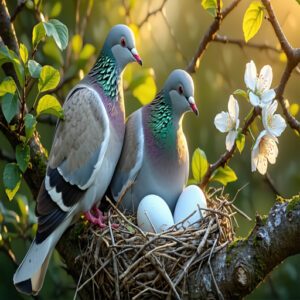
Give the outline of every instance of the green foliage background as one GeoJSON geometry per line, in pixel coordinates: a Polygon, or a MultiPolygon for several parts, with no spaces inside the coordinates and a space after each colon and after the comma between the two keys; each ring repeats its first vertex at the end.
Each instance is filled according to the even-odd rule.
{"type": "MultiPolygon", "coordinates": [[[[79,80],[79,75],[87,72],[94,61],[111,26],[118,23],[130,23],[136,29],[137,47],[144,61],[143,71],[136,65],[132,65],[126,70],[124,83],[127,115],[142,105],[137,99],[141,93],[150,100],[155,90],[154,80],[159,90],[164,80],[173,68],[185,68],[188,62],[193,56],[198,43],[213,19],[201,6],[201,0],[169,0],[164,9],[165,18],[161,13],[152,16],[140,29],[136,26],[144,19],[148,12],[159,7],[161,1],[115,0],[95,1],[84,35],[73,37],[76,32],[76,1],[64,1],[51,0],[43,2],[41,11],[47,16],[58,19],[68,26],[71,46],[67,51],[61,52],[56,46],[53,40],[49,39],[41,44],[35,58],[42,65],[47,64],[59,69],[67,82],[57,95],[61,102],[70,88],[79,80]],[[124,4],[131,9],[131,21],[126,14],[124,4]]],[[[205,151],[208,161],[214,163],[225,150],[225,136],[217,131],[213,123],[214,116],[222,110],[227,110],[227,103],[230,93],[239,88],[245,88],[243,80],[245,64],[253,58],[259,69],[266,64],[271,64],[274,73],[273,88],[277,85],[284,66],[283,56],[277,53],[216,43],[212,43],[204,54],[200,65],[193,77],[195,82],[196,98],[200,114],[199,119],[191,114],[185,115],[184,126],[191,155],[198,146],[205,151]]],[[[242,155],[236,153],[230,164],[238,176],[238,180],[228,185],[225,190],[233,197],[239,188],[248,184],[237,196],[236,204],[254,219],[256,211],[262,214],[267,213],[274,202],[274,195],[260,174],[251,172],[250,158],[251,140],[247,136],[245,149],[242,155]]],[[[18,195],[11,203],[5,194],[2,182],[0,186],[0,206],[3,215],[3,207],[12,212],[7,212],[6,220],[13,221],[7,225],[8,233],[0,224],[3,237],[9,235],[19,263],[30,244],[21,238],[15,239],[16,232],[23,238],[34,235],[34,203],[28,187],[22,182],[18,195]]],[[[300,140],[288,127],[279,140],[279,156],[275,166],[269,166],[269,172],[277,188],[283,196],[290,197],[299,192],[300,174],[299,148],[300,140]]],[[[299,297],[300,255],[288,259],[247,299],[290,299],[299,297]]],[[[61,266],[59,256],[56,252],[51,262],[43,290],[39,299],[71,299],[73,295],[73,282],[61,266]]],[[[299,33],[300,7],[295,0],[286,1],[274,0],[272,3],[287,36],[293,45],[299,46],[299,33]]],[[[0,299],[27,299],[16,292],[12,284],[12,277],[15,267],[3,252],[0,252],[0,299]]],[[[37,23],[31,1],[29,1],[14,23],[19,41],[23,43],[30,49],[32,29],[37,23]]],[[[219,33],[234,38],[243,39],[243,16],[250,2],[245,0],[224,22],[219,33]]],[[[268,22],[263,21],[261,29],[253,39],[254,42],[280,47],[268,22]]],[[[299,102],[299,74],[294,74],[288,83],[286,95],[291,104],[299,102]]],[[[54,130],[54,126],[38,122],[37,128],[44,146],[50,150],[54,130]]],[[[239,222],[238,235],[245,236],[254,223],[238,217],[239,222]]],[[[13,155],[14,151],[0,132],[0,148],[13,155]]],[[[241,115],[245,116],[250,106],[240,97],[241,115]]],[[[80,1],[80,14],[84,16],[90,1],[80,1]]],[[[37,89],[35,85],[27,101],[33,103],[37,89]]],[[[10,12],[14,11],[17,1],[8,1],[10,12]]],[[[0,160],[0,174],[3,173],[5,163],[0,160]]],[[[257,135],[261,128],[255,126],[251,129],[257,135]]],[[[3,74],[0,70],[0,78],[2,82],[3,74]]],[[[223,1],[225,6],[231,1],[223,1]]],[[[3,221],[0,214],[0,223],[3,221]]]]}

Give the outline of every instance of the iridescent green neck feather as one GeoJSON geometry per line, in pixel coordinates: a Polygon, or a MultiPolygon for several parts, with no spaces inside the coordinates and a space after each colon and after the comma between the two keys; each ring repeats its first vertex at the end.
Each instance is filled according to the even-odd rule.
{"type": "Polygon", "coordinates": [[[172,111],[171,103],[168,95],[165,94],[164,91],[161,91],[152,102],[149,106],[150,108],[150,113],[149,122],[150,128],[155,140],[159,145],[164,146],[170,146],[174,145],[176,137],[176,131],[173,123],[174,121],[172,111]]]}
{"type": "Polygon", "coordinates": [[[121,77],[120,73],[121,73],[118,67],[115,59],[110,51],[105,51],[103,50],[100,55],[90,73],[91,77],[101,86],[106,96],[108,96],[111,100],[116,101],[118,98],[120,86],[121,77]]]}

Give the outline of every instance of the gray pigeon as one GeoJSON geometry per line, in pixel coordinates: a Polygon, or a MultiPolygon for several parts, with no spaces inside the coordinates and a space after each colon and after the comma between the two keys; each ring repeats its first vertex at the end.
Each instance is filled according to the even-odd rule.
{"type": "Polygon", "coordinates": [[[191,110],[198,116],[198,110],[194,100],[194,87],[192,78],[188,73],[182,70],[174,70],[169,76],[162,89],[150,104],[141,108],[130,115],[126,124],[126,130],[124,143],[121,156],[116,168],[110,187],[113,198],[121,207],[121,208],[130,212],[136,212],[139,204],[143,197],[150,194],[154,194],[162,197],[173,212],[178,198],[187,182],[189,171],[189,158],[188,149],[185,136],[182,129],[182,119],[184,113],[191,110]]]}
{"type": "Polygon", "coordinates": [[[116,25],[111,30],[107,37],[102,50],[95,64],[87,76],[72,89],[65,100],[64,108],[65,118],[58,123],[50,155],[45,178],[41,187],[37,200],[36,213],[38,217],[38,227],[36,236],[25,257],[14,275],[13,281],[17,289],[23,293],[36,295],[40,291],[52,252],[63,233],[79,216],[83,211],[89,221],[102,226],[103,215],[96,207],[96,216],[92,215],[89,211],[100,202],[110,182],[122,148],[125,130],[125,117],[121,73],[128,63],[135,61],[142,65],[142,62],[135,47],[135,40],[132,32],[126,25],[116,25]]]}

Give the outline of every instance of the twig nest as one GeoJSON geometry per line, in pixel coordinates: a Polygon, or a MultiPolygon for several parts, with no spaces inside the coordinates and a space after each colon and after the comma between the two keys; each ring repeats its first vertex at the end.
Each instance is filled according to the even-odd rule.
{"type": "Polygon", "coordinates": [[[232,222],[234,216],[233,207],[221,190],[211,190],[207,196],[208,206],[205,217],[197,222],[197,226],[185,226],[184,221],[179,230],[175,225],[161,233],[143,232],[137,225],[136,215],[126,216],[115,207],[110,210],[108,216],[108,226],[104,231],[92,225],[87,226],[83,232],[80,246],[82,252],[78,259],[82,267],[82,275],[78,283],[76,292],[85,289],[94,294],[94,299],[164,299],[168,297],[180,299],[187,297],[187,277],[191,272],[200,271],[204,263],[218,251],[227,245],[234,237],[232,222]],[[114,230],[110,224],[118,222],[119,228],[114,230]]]}

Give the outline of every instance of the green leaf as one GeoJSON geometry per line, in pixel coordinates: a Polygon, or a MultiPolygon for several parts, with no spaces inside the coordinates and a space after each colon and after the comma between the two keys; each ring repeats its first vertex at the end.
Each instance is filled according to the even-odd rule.
{"type": "Polygon", "coordinates": [[[88,60],[95,52],[95,47],[91,44],[85,44],[81,52],[80,51],[79,59],[82,60],[88,60]]]}
{"type": "Polygon", "coordinates": [[[79,54],[82,48],[83,42],[81,36],[78,34],[77,34],[72,37],[72,47],[73,51],[75,54],[79,54]]]}
{"type": "Polygon", "coordinates": [[[133,94],[141,103],[141,104],[145,105],[152,101],[156,94],[156,85],[153,77],[151,76],[147,76],[147,79],[146,77],[145,82],[139,85],[133,90],[133,94]]]}
{"type": "Polygon", "coordinates": [[[243,18],[243,30],[245,41],[247,42],[256,35],[260,28],[262,23],[264,12],[264,8],[263,4],[259,1],[256,1],[251,3],[249,7],[247,9],[243,18]]]}
{"type": "Polygon", "coordinates": [[[234,91],[233,94],[234,95],[240,96],[245,98],[248,99],[248,97],[247,92],[242,89],[238,89],[234,91]]]}
{"type": "Polygon", "coordinates": [[[38,84],[38,88],[39,92],[44,92],[56,88],[59,83],[60,79],[60,75],[59,71],[52,67],[53,66],[46,65],[44,66],[43,66],[41,70],[38,84]]]}
{"type": "Polygon", "coordinates": [[[25,128],[26,140],[28,141],[32,136],[35,130],[37,122],[35,117],[31,114],[26,114],[24,120],[25,128]]]}
{"type": "Polygon", "coordinates": [[[17,76],[21,86],[25,85],[24,84],[24,68],[19,58],[13,51],[8,49],[7,46],[0,46],[0,66],[5,63],[8,62],[12,63],[16,72],[17,76]]]}
{"type": "Polygon", "coordinates": [[[44,95],[39,101],[36,111],[37,111],[37,115],[44,114],[51,114],[56,116],[59,118],[63,118],[63,110],[60,103],[59,102],[54,96],[50,95],[44,95]]]}
{"type": "Polygon", "coordinates": [[[13,77],[6,77],[0,84],[0,97],[6,94],[6,93],[13,94],[16,92],[16,86],[15,81],[11,78],[13,77]]]}
{"type": "Polygon", "coordinates": [[[187,183],[187,185],[198,185],[199,183],[196,179],[192,178],[190,178],[187,183]]]}
{"type": "Polygon", "coordinates": [[[245,145],[245,135],[240,132],[239,133],[236,140],[236,144],[238,149],[241,154],[243,150],[245,145]]]}
{"type": "MultiPolygon", "coordinates": [[[[216,17],[217,11],[217,0],[202,0],[201,4],[202,6],[208,13],[214,17],[216,17]]],[[[220,7],[221,9],[223,5],[222,0],[220,2],[220,7]]]]}
{"type": "Polygon", "coordinates": [[[46,33],[47,36],[52,37],[59,48],[60,50],[64,50],[67,47],[68,43],[68,30],[66,26],[58,20],[54,19],[50,19],[49,21],[43,23],[46,33]]]}
{"type": "Polygon", "coordinates": [[[28,51],[26,46],[22,43],[20,43],[20,55],[22,60],[25,65],[27,61],[28,59],[28,51]]]}
{"type": "Polygon", "coordinates": [[[16,197],[16,200],[18,204],[21,214],[22,224],[27,223],[29,213],[29,209],[28,202],[25,196],[23,195],[18,194],[16,197]]]}
{"type": "Polygon", "coordinates": [[[53,5],[53,6],[51,10],[50,15],[51,18],[56,17],[59,15],[60,15],[62,8],[62,3],[58,1],[53,5]]]}
{"type": "Polygon", "coordinates": [[[298,4],[300,4],[300,0],[296,0],[298,4]]]}
{"type": "Polygon", "coordinates": [[[22,172],[24,173],[26,170],[27,169],[30,158],[30,148],[28,145],[19,144],[16,148],[16,160],[19,167],[22,172]]]}
{"type": "Polygon", "coordinates": [[[209,165],[208,161],[207,160],[205,152],[199,148],[197,148],[194,152],[192,158],[192,173],[194,178],[198,183],[201,182],[208,169],[209,165]]]}
{"type": "Polygon", "coordinates": [[[220,167],[213,173],[211,178],[210,180],[218,181],[219,182],[223,185],[226,186],[228,182],[233,182],[237,180],[237,177],[235,173],[229,166],[224,166],[226,167],[220,167]]]}
{"type": "Polygon", "coordinates": [[[11,201],[18,190],[20,186],[22,175],[20,170],[17,164],[15,163],[8,163],[10,164],[6,164],[5,169],[4,167],[3,179],[5,190],[6,193],[9,199],[11,201]]]}
{"type": "Polygon", "coordinates": [[[32,40],[33,48],[36,48],[40,41],[46,36],[46,32],[44,26],[42,22],[41,22],[34,26],[32,36],[32,40]]]}
{"type": "Polygon", "coordinates": [[[2,98],[1,103],[1,107],[5,118],[8,124],[9,123],[10,123],[13,118],[17,113],[19,108],[19,104],[17,95],[15,94],[6,93],[2,98]]]}
{"type": "Polygon", "coordinates": [[[29,60],[28,63],[28,69],[31,76],[31,77],[35,78],[39,78],[40,76],[41,71],[42,67],[39,63],[34,60],[29,60]]]}

